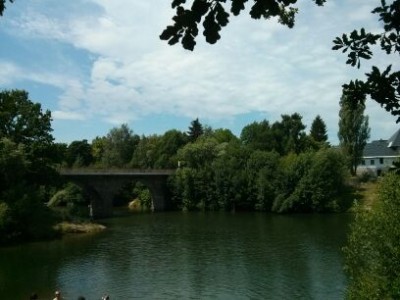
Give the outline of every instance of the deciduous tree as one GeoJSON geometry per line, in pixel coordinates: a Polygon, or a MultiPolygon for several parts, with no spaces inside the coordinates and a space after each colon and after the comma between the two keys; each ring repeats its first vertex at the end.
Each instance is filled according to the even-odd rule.
{"type": "Polygon", "coordinates": [[[365,104],[365,97],[356,101],[352,98],[349,99],[346,93],[341,98],[340,102],[339,121],[339,130],[338,135],[341,147],[348,158],[349,162],[349,169],[352,175],[356,175],[357,167],[361,162],[363,150],[370,136],[370,129],[368,125],[368,116],[364,116],[365,104]]]}
{"type": "Polygon", "coordinates": [[[107,167],[122,167],[127,165],[131,161],[135,148],[139,142],[140,138],[138,135],[134,135],[132,130],[128,126],[127,124],[122,124],[119,128],[115,128],[111,129],[107,135],[105,140],[104,151],[102,159],[103,165],[107,167]]]}
{"type": "Polygon", "coordinates": [[[93,161],[92,148],[90,144],[89,144],[87,140],[83,140],[81,141],[75,141],[71,142],[67,149],[66,153],[66,157],[67,165],[70,167],[74,166],[79,167],[86,166],[90,165],[93,161]]]}

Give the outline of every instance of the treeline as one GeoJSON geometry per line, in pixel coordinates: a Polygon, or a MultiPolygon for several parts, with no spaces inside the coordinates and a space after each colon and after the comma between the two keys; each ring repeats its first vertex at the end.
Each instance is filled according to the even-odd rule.
{"type": "Polygon", "coordinates": [[[318,115],[313,122],[310,132],[306,133],[302,118],[299,114],[282,115],[280,120],[271,124],[266,120],[250,124],[244,127],[239,138],[227,129],[214,129],[204,125],[197,119],[192,121],[186,132],[171,129],[162,135],[138,136],[125,124],[113,129],[104,137],[97,137],[90,143],[86,140],[76,141],[64,146],[64,167],[130,168],[153,169],[173,168],[178,170],[170,181],[173,203],[175,208],[186,210],[257,210],[279,212],[315,212],[338,211],[348,208],[343,196],[346,191],[344,183],[348,173],[346,169],[346,157],[337,149],[330,148],[324,122],[318,115]]]}
{"type": "MultiPolygon", "coordinates": [[[[43,112],[40,105],[29,100],[27,92],[18,90],[0,91],[0,243],[15,240],[27,240],[53,236],[53,223],[63,219],[87,217],[89,201],[78,187],[61,181],[56,170],[61,167],[78,168],[113,168],[176,169],[175,175],[170,178],[169,184],[175,209],[190,210],[255,210],[281,212],[311,212],[338,211],[345,207],[342,196],[345,190],[344,183],[346,175],[345,158],[339,150],[330,147],[327,141],[326,126],[318,115],[312,124],[310,132],[306,133],[300,114],[282,115],[282,119],[271,124],[267,121],[255,122],[244,127],[239,138],[227,129],[214,129],[201,123],[198,119],[192,121],[187,131],[170,130],[161,135],[138,136],[125,124],[110,130],[105,136],[96,138],[90,142],[86,140],[74,141],[68,144],[55,143],[52,134],[50,110],[43,112]]],[[[120,196],[126,199],[139,198],[144,207],[150,206],[149,193],[139,184],[122,191],[120,196]]]]}

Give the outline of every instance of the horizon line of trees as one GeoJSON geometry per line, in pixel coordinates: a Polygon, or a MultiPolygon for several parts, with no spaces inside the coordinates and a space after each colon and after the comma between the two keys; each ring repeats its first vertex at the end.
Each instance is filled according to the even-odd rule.
{"type": "MultiPolygon", "coordinates": [[[[61,218],[68,218],[83,211],[78,206],[85,207],[88,202],[80,190],[61,181],[57,172],[57,167],[94,167],[177,168],[180,161],[181,167],[170,181],[175,208],[184,209],[246,209],[269,210],[279,212],[302,211],[321,211],[328,210],[326,205],[301,205],[299,201],[304,201],[311,184],[318,185],[311,170],[318,167],[318,163],[328,165],[329,157],[340,155],[328,147],[325,122],[317,115],[307,135],[300,114],[282,115],[282,119],[271,124],[266,120],[251,123],[243,128],[241,135],[237,137],[228,129],[214,129],[201,123],[198,119],[192,121],[186,132],[173,129],[161,135],[138,136],[125,124],[110,130],[106,136],[96,138],[90,143],[86,140],[74,141],[69,144],[55,143],[52,134],[50,111],[42,111],[41,105],[30,100],[26,91],[18,90],[5,90],[0,93],[0,244],[10,240],[27,240],[53,236],[52,225],[61,218]],[[284,190],[282,184],[286,179],[291,185],[290,190],[284,190]],[[61,214],[55,213],[55,208],[60,205],[64,208],[61,214]],[[280,202],[273,205],[273,195],[279,196],[280,202]],[[293,194],[290,206],[285,199],[293,194]]],[[[130,196],[133,188],[136,194],[142,194],[143,187],[131,187],[130,196]]],[[[338,175],[344,175],[338,164],[338,175]]],[[[344,183],[341,176],[337,183],[344,183]]],[[[334,162],[343,161],[335,157],[334,162]]],[[[329,172],[337,168],[330,166],[329,172]]]]}
{"type": "Polygon", "coordinates": [[[186,210],[257,210],[283,213],[292,212],[320,212],[345,210],[350,204],[342,199],[347,192],[345,185],[347,160],[342,152],[329,146],[325,123],[319,115],[313,122],[309,134],[307,134],[300,114],[295,113],[291,115],[282,115],[280,120],[271,124],[266,120],[249,124],[244,127],[239,138],[227,129],[213,129],[200,123],[198,119],[192,121],[186,133],[175,129],[167,131],[162,135],[138,136],[125,124],[111,130],[106,136],[95,138],[90,145],[87,140],[71,142],[69,146],[64,145],[65,157],[64,166],[69,167],[128,168],[179,168],[169,182],[174,208],[186,210]]]}
{"type": "Polygon", "coordinates": [[[90,142],[86,139],[73,141],[69,143],[56,143],[63,154],[62,167],[127,167],[150,168],[176,168],[178,164],[177,156],[178,150],[190,143],[195,143],[201,137],[214,138],[220,143],[236,142],[252,150],[275,151],[281,155],[285,155],[292,152],[298,153],[330,146],[327,135],[325,123],[319,115],[313,120],[309,134],[304,131],[306,127],[302,122],[301,114],[295,113],[291,115],[281,115],[282,119],[271,124],[266,120],[251,123],[243,128],[239,138],[228,129],[214,129],[209,126],[201,124],[198,118],[192,121],[187,132],[174,129],[168,130],[164,134],[138,135],[131,130],[127,124],[112,128],[107,135],[95,138],[90,142]]]}

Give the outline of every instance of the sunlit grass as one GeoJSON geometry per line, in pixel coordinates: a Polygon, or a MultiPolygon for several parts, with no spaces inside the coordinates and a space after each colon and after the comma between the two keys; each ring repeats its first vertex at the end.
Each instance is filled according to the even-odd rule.
{"type": "Polygon", "coordinates": [[[63,222],[56,225],[55,226],[55,230],[56,230],[63,234],[68,233],[92,233],[101,231],[107,228],[103,225],[94,223],[86,223],[88,222],[82,223],[75,223],[63,222]]]}

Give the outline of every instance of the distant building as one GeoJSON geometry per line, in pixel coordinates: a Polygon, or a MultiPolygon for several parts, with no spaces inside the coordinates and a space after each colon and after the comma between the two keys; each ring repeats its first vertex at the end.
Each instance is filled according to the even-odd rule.
{"type": "Polygon", "coordinates": [[[389,140],[377,140],[367,144],[364,149],[363,154],[361,165],[357,166],[357,173],[359,174],[368,173],[372,175],[378,176],[385,172],[389,171],[393,166],[393,162],[400,158],[400,128],[397,132],[392,135],[389,140]]]}

